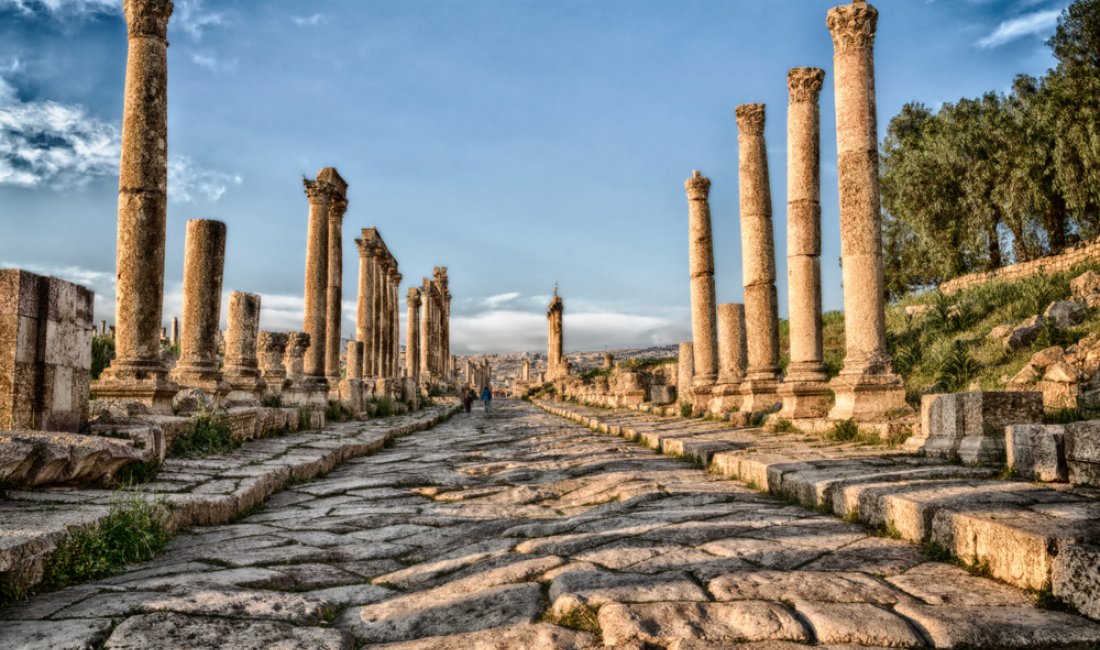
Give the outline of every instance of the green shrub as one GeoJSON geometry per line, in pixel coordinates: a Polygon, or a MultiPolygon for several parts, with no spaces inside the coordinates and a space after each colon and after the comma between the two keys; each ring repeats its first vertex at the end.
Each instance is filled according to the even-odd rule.
{"type": "Polygon", "coordinates": [[[437,385],[433,385],[429,387],[429,391],[428,396],[431,397],[441,397],[443,394],[442,389],[437,385]]]}
{"type": "Polygon", "coordinates": [[[228,425],[222,418],[207,414],[201,414],[194,419],[192,429],[174,440],[168,452],[170,456],[184,458],[196,458],[230,451],[240,446],[241,442],[233,437],[228,425]]]}
{"type": "Polygon", "coordinates": [[[692,405],[689,403],[682,403],[680,406],[680,416],[684,418],[689,418],[693,417],[694,410],[692,405]]]}
{"type": "Polygon", "coordinates": [[[784,418],[785,419],[779,419],[775,424],[773,428],[774,432],[779,433],[801,433],[801,430],[797,427],[789,420],[784,418]]]}
{"type": "Polygon", "coordinates": [[[354,418],[356,414],[352,413],[352,411],[341,402],[337,400],[330,400],[325,410],[325,416],[326,422],[343,422],[348,421],[354,418]]]}
{"type": "Polygon", "coordinates": [[[957,392],[966,389],[972,380],[977,376],[981,369],[981,365],[969,355],[964,342],[955,340],[941,361],[934,382],[948,392],[957,392]]]}
{"type": "Polygon", "coordinates": [[[277,394],[270,394],[264,396],[261,403],[262,406],[268,408],[283,408],[284,406],[282,396],[277,394]]]}
{"type": "Polygon", "coordinates": [[[826,435],[828,439],[839,441],[854,441],[859,435],[859,429],[857,424],[852,418],[847,420],[837,421],[826,435]]]}
{"type": "Polygon", "coordinates": [[[114,338],[108,335],[97,335],[93,335],[92,346],[91,379],[97,380],[105,369],[109,366],[115,355],[115,342],[114,338]]]}
{"type": "Polygon", "coordinates": [[[391,400],[387,398],[382,398],[373,401],[376,407],[375,413],[375,417],[391,417],[394,413],[394,408],[391,400]]]}

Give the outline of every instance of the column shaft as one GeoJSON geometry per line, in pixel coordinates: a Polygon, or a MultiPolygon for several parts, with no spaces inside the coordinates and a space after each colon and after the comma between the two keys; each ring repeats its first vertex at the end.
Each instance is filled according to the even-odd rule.
{"type": "Polygon", "coordinates": [[[685,183],[689,206],[689,255],[693,348],[694,352],[694,386],[708,386],[714,383],[717,377],[717,361],[714,266],[711,220],[708,198],[711,182],[696,170],[685,183]]]}
{"type": "Polygon", "coordinates": [[[325,375],[334,387],[340,380],[340,362],[342,318],[342,273],[343,267],[342,244],[342,224],[347,202],[341,198],[335,198],[330,204],[328,218],[328,251],[326,313],[325,375]]]}
{"type": "Polygon", "coordinates": [[[218,350],[221,298],[226,238],[226,226],[222,222],[207,220],[190,220],[186,224],[185,257],[183,287],[183,318],[181,340],[180,359],[172,373],[172,378],[182,386],[202,390],[218,398],[223,397],[229,387],[222,385],[222,374],[219,368],[218,350]]]}
{"type": "Polygon", "coordinates": [[[304,302],[304,330],[310,337],[310,347],[306,350],[303,371],[308,379],[317,382],[325,379],[327,324],[329,205],[332,191],[324,181],[304,181],[309,202],[304,302]]]}

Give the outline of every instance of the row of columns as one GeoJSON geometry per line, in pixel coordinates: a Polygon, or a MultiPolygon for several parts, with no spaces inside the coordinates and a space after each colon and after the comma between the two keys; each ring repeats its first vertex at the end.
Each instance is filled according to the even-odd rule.
{"type": "Polygon", "coordinates": [[[389,250],[376,228],[362,229],[361,238],[356,240],[359,250],[359,287],[357,305],[357,340],[363,344],[360,375],[366,380],[395,379],[401,375],[400,357],[398,292],[402,276],[398,271],[398,262],[389,250]]]}
{"type": "Polygon", "coordinates": [[[885,338],[885,313],[873,61],[873,47],[878,12],[863,0],[830,10],[827,23],[834,40],[840,211],[847,355],[840,375],[829,383],[823,357],[821,307],[820,111],[818,101],[826,72],[815,68],[794,68],[788,74],[788,257],[791,358],[786,381],[780,383],[775,255],[765,132],[766,112],[762,103],[737,106],[744,304],[715,306],[713,247],[708,199],[711,182],[697,171],[685,183],[689,206],[689,239],[693,343],[681,348],[680,385],[691,376],[692,400],[725,409],[738,400],[741,411],[765,411],[781,401],[783,418],[824,417],[834,394],[830,419],[874,419],[905,407],[903,380],[893,372],[885,338]],[[683,355],[691,351],[690,369],[683,355]]]}
{"type": "Polygon", "coordinates": [[[434,267],[432,278],[423,278],[420,296],[422,306],[419,355],[420,374],[430,381],[449,381],[453,375],[452,358],[450,353],[449,330],[451,295],[449,291],[449,280],[446,267],[434,267]]]}

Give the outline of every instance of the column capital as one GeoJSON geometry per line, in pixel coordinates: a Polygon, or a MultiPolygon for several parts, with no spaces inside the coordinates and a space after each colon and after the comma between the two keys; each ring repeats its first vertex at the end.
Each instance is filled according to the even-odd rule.
{"type": "Polygon", "coordinates": [[[305,193],[309,199],[310,203],[319,202],[324,202],[328,203],[335,195],[334,189],[330,184],[323,181],[315,180],[311,180],[303,178],[303,184],[305,193]]]}
{"type": "Polygon", "coordinates": [[[289,338],[286,333],[281,333],[265,331],[261,331],[258,335],[257,342],[258,348],[266,352],[270,352],[285,353],[289,338]]]}
{"type": "Polygon", "coordinates": [[[174,6],[172,0],[124,0],[123,6],[130,38],[144,36],[166,40],[167,30],[169,19],[173,11],[174,6]]]}
{"type": "Polygon", "coordinates": [[[410,287],[408,291],[407,298],[407,303],[409,307],[414,308],[419,308],[421,300],[420,295],[420,290],[414,287],[410,287]]]}
{"type": "Polygon", "coordinates": [[[854,49],[865,49],[873,47],[877,25],[878,11],[874,6],[867,4],[866,0],[853,0],[852,4],[835,7],[828,12],[826,24],[831,33],[834,43],[836,53],[854,49]]]}
{"type": "Polygon", "coordinates": [[[766,121],[766,105],[761,103],[752,103],[737,106],[735,110],[737,124],[740,132],[744,134],[755,135],[763,135],[766,121]]]}
{"type": "Polygon", "coordinates": [[[288,335],[288,349],[292,350],[299,355],[303,355],[307,349],[311,346],[311,338],[309,333],[303,332],[290,332],[288,335]]]}
{"type": "Polygon", "coordinates": [[[691,177],[685,181],[685,187],[689,200],[707,200],[711,186],[711,182],[708,177],[703,176],[699,170],[693,170],[691,177]]]}
{"type": "Polygon", "coordinates": [[[403,278],[402,274],[398,272],[396,272],[396,265],[394,268],[395,274],[394,272],[394,277],[395,283],[400,284],[403,278]]]}
{"type": "Polygon", "coordinates": [[[341,196],[334,194],[329,204],[329,212],[328,216],[331,221],[339,221],[343,219],[348,207],[348,203],[347,199],[341,196]]]}
{"type": "Polygon", "coordinates": [[[808,67],[799,67],[790,69],[788,76],[789,94],[791,103],[802,102],[817,102],[821,91],[826,73],[823,69],[808,67]]]}

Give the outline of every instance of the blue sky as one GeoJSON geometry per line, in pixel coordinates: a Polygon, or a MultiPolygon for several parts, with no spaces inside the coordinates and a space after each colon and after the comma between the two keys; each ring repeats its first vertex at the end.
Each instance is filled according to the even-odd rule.
{"type": "MultiPolygon", "coordinates": [[[[407,286],[415,285],[437,265],[449,265],[454,304],[452,347],[459,353],[545,349],[545,303],[556,279],[566,300],[566,351],[675,343],[690,338],[685,180],[694,168],[711,177],[718,301],[739,302],[742,297],[734,105],[756,101],[768,104],[767,132],[776,234],[781,312],[785,315],[786,71],[795,66],[822,66],[828,75],[822,98],[824,301],[826,309],[841,309],[831,42],[824,20],[831,0],[177,0],[169,34],[170,164],[165,320],[179,312],[185,221],[196,218],[222,219],[229,225],[225,288],[263,294],[265,329],[299,329],[308,207],[299,179],[331,164],[351,183],[345,227],[345,334],[353,328],[357,257],[352,239],[360,227],[377,226],[398,258],[407,286]]],[[[0,0],[0,265],[54,274],[88,285],[97,292],[97,318],[112,319],[117,197],[117,161],[127,43],[119,0],[0,0]]],[[[878,0],[881,13],[876,53],[880,132],[906,101],[933,105],[1008,87],[1016,73],[1042,74],[1053,63],[1044,44],[1068,0],[878,0]]]]}

